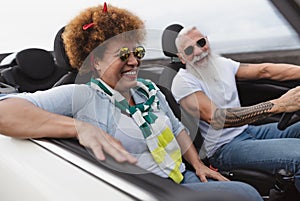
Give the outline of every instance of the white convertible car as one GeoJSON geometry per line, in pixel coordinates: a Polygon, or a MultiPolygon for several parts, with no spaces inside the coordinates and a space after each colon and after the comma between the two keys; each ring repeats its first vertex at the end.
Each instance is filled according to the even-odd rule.
{"type": "MultiPolygon", "coordinates": [[[[29,139],[23,140],[0,135],[0,201],[30,201],[47,200],[52,201],[115,200],[180,201],[198,201],[198,193],[152,174],[148,173],[135,166],[127,164],[119,164],[109,157],[105,162],[100,162],[95,159],[89,150],[79,145],[77,139],[29,139]]],[[[145,4],[144,8],[133,7],[134,3],[127,1],[117,2],[121,6],[136,9],[139,15],[144,14],[149,28],[159,28],[161,33],[168,24],[180,21],[185,24],[192,23],[206,28],[213,46],[223,55],[242,62],[288,62],[300,64],[300,42],[298,33],[300,33],[300,0],[279,0],[263,1],[259,0],[243,1],[228,0],[224,1],[216,0],[197,1],[197,5],[193,7],[194,1],[167,1],[163,3],[159,1],[150,1],[153,3],[137,3],[139,6],[145,4]],[[197,24],[202,19],[211,19],[209,24],[197,24]],[[218,15],[219,19],[211,18],[213,13],[225,11],[218,15]],[[149,14],[148,9],[158,13],[156,17],[149,14]],[[231,35],[222,33],[229,30],[236,30],[231,35]],[[202,15],[195,11],[201,9],[198,4],[202,4],[202,15]],[[244,18],[247,13],[251,13],[248,19],[244,18]],[[261,24],[255,21],[262,17],[261,24]],[[271,14],[272,19],[268,19],[267,13],[271,14]],[[162,9],[157,8],[160,4],[162,9]],[[251,8],[247,9],[248,3],[251,8]],[[182,7],[186,8],[183,13],[182,7]],[[159,23],[156,27],[154,22],[159,23]]],[[[239,93],[242,105],[248,105],[277,97],[291,88],[300,85],[300,81],[286,82],[272,82],[264,80],[258,81],[237,81],[239,93]]],[[[153,54],[146,58],[140,72],[140,76],[150,78],[162,87],[169,88],[170,82],[166,77],[177,71],[167,69],[177,61],[164,56],[160,42],[154,49],[153,54]]],[[[278,179],[291,179],[288,174],[280,177],[250,170],[233,170],[222,173],[233,180],[244,181],[256,187],[265,200],[274,199],[274,190],[278,184],[278,179]]],[[[20,48],[0,50],[0,96],[9,93],[17,93],[29,86],[31,92],[37,90],[34,86],[15,83],[5,77],[6,73],[17,65],[14,59],[20,48]]],[[[300,200],[300,195],[292,189],[285,190],[279,200],[300,200]]],[[[291,122],[285,117],[282,122],[283,128],[299,120],[299,112],[294,114],[291,122]]],[[[72,74],[66,69],[56,75],[60,77],[72,74]]],[[[279,121],[280,115],[266,121],[279,121]]],[[[44,84],[39,89],[50,88],[44,84]]],[[[49,52],[55,56],[52,47],[49,52]]],[[[10,20],[2,17],[2,22],[10,20]]],[[[55,84],[48,82],[51,87],[55,84]]],[[[18,33],[18,37],[21,37],[22,33],[18,33]]],[[[54,12],[50,15],[54,18],[54,12]]],[[[149,42],[154,40],[150,37],[149,42]]],[[[5,44],[6,40],[0,43],[5,44]]],[[[14,23],[9,22],[9,26],[14,23]]]]}
{"type": "Polygon", "coordinates": [[[39,140],[21,140],[0,135],[0,145],[1,149],[0,160],[1,187],[0,190],[1,200],[9,201],[20,200],[46,200],[77,201],[88,200],[129,200],[177,200],[197,200],[197,194],[189,190],[177,185],[170,181],[163,179],[151,174],[138,174],[143,172],[137,167],[124,164],[123,165],[117,164],[111,159],[107,159],[106,164],[100,164],[89,155],[87,151],[71,140],[51,140],[47,139],[39,140]],[[135,174],[127,174],[123,173],[126,169],[135,174]],[[113,169],[107,167],[112,165],[113,169]],[[68,145],[68,149],[64,148],[68,145]]]}

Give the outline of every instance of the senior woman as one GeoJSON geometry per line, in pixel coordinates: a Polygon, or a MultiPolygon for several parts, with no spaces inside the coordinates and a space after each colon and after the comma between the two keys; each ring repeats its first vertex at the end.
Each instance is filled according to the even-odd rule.
{"type": "Polygon", "coordinates": [[[137,165],[162,177],[171,179],[175,182],[199,191],[212,191],[211,197],[221,201],[224,194],[230,194],[238,200],[262,200],[258,193],[249,185],[239,182],[220,182],[216,181],[206,182],[208,178],[223,181],[228,181],[222,175],[206,167],[201,161],[184,126],[176,119],[159,89],[149,80],[137,79],[138,68],[145,53],[144,47],[140,45],[145,35],[143,22],[136,16],[126,10],[111,6],[107,8],[106,5],[88,8],[72,20],[66,27],[62,36],[68,58],[72,67],[80,69],[80,73],[93,72],[93,76],[88,84],[74,84],[55,87],[49,90],[26,94],[9,95],[2,98],[0,102],[0,133],[19,138],[34,138],[47,137],[60,138],[77,137],[82,145],[91,148],[98,160],[105,160],[104,152],[112,156],[117,162],[128,162],[137,165]],[[181,155],[194,167],[195,172],[186,170],[181,155]]]}

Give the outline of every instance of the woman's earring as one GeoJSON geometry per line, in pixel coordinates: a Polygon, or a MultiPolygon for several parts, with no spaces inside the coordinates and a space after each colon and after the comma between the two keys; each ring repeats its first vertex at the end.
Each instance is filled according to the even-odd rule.
{"type": "Polygon", "coordinates": [[[93,63],[94,69],[97,73],[99,77],[100,79],[102,75],[102,71],[100,61],[97,59],[95,59],[93,63]]]}
{"type": "Polygon", "coordinates": [[[102,72],[100,68],[99,70],[97,70],[99,78],[103,77],[102,76],[102,72]]]}

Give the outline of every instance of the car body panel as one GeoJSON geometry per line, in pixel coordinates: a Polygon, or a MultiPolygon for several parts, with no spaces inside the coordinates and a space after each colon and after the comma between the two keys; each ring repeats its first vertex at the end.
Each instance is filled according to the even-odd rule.
{"type": "Polygon", "coordinates": [[[0,175],[1,181],[5,181],[5,183],[1,182],[1,186],[0,190],[1,200],[9,201],[16,200],[26,200],[30,201],[35,200],[71,200],[69,201],[96,200],[103,199],[103,194],[106,200],[125,200],[123,201],[136,200],[131,197],[114,188],[106,183],[87,173],[81,169],[66,161],[33,142],[29,140],[20,140],[0,135],[0,175]]]}

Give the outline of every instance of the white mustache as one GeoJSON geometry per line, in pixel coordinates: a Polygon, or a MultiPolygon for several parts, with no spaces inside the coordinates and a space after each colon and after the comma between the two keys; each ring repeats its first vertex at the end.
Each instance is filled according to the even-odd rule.
{"type": "Polygon", "coordinates": [[[207,56],[208,56],[208,52],[206,52],[208,51],[204,52],[197,56],[194,56],[194,57],[191,63],[193,63],[197,62],[201,60],[207,56]]]}

